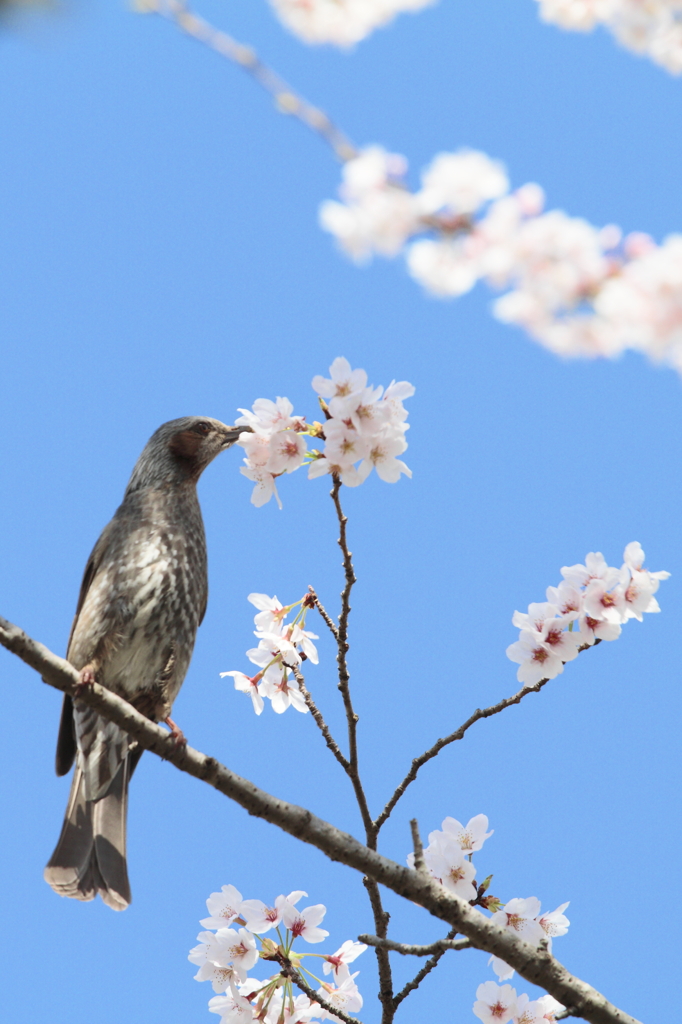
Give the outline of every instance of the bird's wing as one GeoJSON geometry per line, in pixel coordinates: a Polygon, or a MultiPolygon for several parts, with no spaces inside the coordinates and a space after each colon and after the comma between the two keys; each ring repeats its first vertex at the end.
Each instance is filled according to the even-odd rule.
{"type": "MultiPolygon", "coordinates": [[[[71,768],[76,754],[76,737],[73,716],[73,699],[67,694],[63,701],[56,751],[56,773],[60,776],[67,774],[71,768]]],[[[113,519],[103,531],[95,545],[86,565],[80,589],[77,607],[70,633],[66,657],[69,661],[72,642],[78,619],[90,587],[104,556],[108,546],[113,526],[113,519]]]]}

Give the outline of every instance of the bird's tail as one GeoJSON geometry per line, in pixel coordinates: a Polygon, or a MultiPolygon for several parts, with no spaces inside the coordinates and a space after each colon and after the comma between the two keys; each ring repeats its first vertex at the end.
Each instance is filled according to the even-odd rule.
{"type": "Polygon", "coordinates": [[[45,869],[44,878],[59,895],[86,901],[91,900],[99,893],[106,904],[116,910],[124,910],[132,902],[126,860],[126,828],[128,783],[135,765],[130,754],[124,758],[104,795],[95,800],[86,800],[83,769],[76,765],[62,830],[56,848],[45,869]]]}

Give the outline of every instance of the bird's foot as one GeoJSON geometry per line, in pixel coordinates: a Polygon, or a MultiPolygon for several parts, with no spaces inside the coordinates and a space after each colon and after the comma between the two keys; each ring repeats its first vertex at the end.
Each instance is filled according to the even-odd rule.
{"type": "Polygon", "coordinates": [[[182,731],[174,721],[169,716],[163,720],[170,730],[170,736],[177,747],[182,747],[187,746],[187,740],[182,731]]]}
{"type": "Polygon", "coordinates": [[[81,697],[84,691],[91,687],[96,681],[94,670],[92,666],[86,666],[81,671],[79,675],[79,682],[76,686],[74,696],[77,699],[81,697]]]}

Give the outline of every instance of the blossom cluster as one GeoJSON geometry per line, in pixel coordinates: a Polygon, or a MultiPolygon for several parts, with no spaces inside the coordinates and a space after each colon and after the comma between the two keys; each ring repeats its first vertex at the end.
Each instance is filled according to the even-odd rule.
{"type": "Polygon", "coordinates": [[[254,620],[256,627],[254,633],[259,641],[258,646],[245,652],[249,660],[260,669],[251,677],[239,671],[220,672],[221,677],[232,676],[234,680],[235,689],[248,694],[251,698],[255,713],[260,716],[264,707],[264,698],[270,699],[274,712],[281,714],[290,706],[303,713],[307,713],[308,708],[295,676],[295,670],[305,657],[314,664],[318,663],[318,652],[312,641],[318,636],[304,629],[306,614],[311,603],[308,596],[290,605],[283,606],[276,596],[270,597],[264,594],[252,593],[247,598],[258,610],[254,620]],[[285,620],[291,611],[297,608],[298,612],[290,623],[285,620]]]}
{"type": "Polygon", "coordinates": [[[300,938],[311,945],[323,942],[330,933],[319,927],[327,908],[321,904],[300,909],[296,906],[307,893],[300,891],[278,896],[270,906],[257,899],[243,900],[240,892],[232,885],[225,885],[220,892],[212,893],[206,902],[209,916],[200,922],[206,930],[198,935],[199,944],[190,951],[188,959],[199,968],[194,980],[211,982],[216,995],[209,1002],[209,1010],[219,1015],[223,1024],[246,1024],[257,1021],[267,1024],[304,1024],[311,1021],[341,1021],[332,1012],[313,1001],[304,993],[294,996],[292,981],[280,972],[264,980],[249,977],[249,972],[260,959],[294,967],[308,981],[318,984],[317,993],[327,1004],[348,1014],[362,1008],[363,1001],[355,983],[357,972],[351,975],[348,966],[368,947],[348,939],[334,954],[316,954],[292,950],[295,940],[300,938]],[[320,960],[323,974],[332,977],[326,982],[301,963],[307,956],[320,960]],[[262,935],[275,928],[278,942],[262,935]]]}
{"type": "Polygon", "coordinates": [[[436,0],[270,0],[272,6],[284,25],[302,41],[311,44],[331,43],[343,47],[351,46],[364,38],[377,28],[386,24],[399,14],[408,11],[417,11],[436,2],[436,0]]]}
{"type": "Polygon", "coordinates": [[[500,986],[489,980],[479,986],[476,994],[477,998],[473,1008],[475,1015],[486,1024],[545,1024],[554,1022],[558,1013],[565,1008],[554,997],[547,995],[531,1001],[527,994],[517,995],[516,990],[507,984],[500,986]]]}
{"type": "MultiPolygon", "coordinates": [[[[552,939],[567,933],[570,924],[564,913],[569,903],[564,903],[552,912],[542,914],[540,901],[535,897],[512,899],[505,904],[495,896],[486,895],[492,876],[488,876],[481,884],[477,884],[473,856],[494,832],[488,830],[488,817],[479,813],[464,825],[450,816],[443,820],[441,829],[429,833],[429,844],[423,850],[424,863],[430,874],[449,891],[473,905],[492,912],[490,921],[536,947],[544,940],[551,951],[552,939]]],[[[554,1015],[565,1008],[549,995],[531,1002],[526,994],[520,996],[508,985],[499,986],[490,980],[478,987],[474,1013],[486,1024],[543,1024],[554,1021],[554,1015]]],[[[493,954],[488,962],[500,980],[505,981],[513,977],[514,969],[493,954]]],[[[408,866],[414,867],[414,853],[407,857],[408,866]]]]}
{"type": "Polygon", "coordinates": [[[661,581],[670,576],[666,571],[652,572],[642,568],[645,556],[639,542],[631,542],[624,550],[624,561],[620,569],[608,565],[600,552],[587,554],[584,564],[562,567],[563,581],[556,587],[549,587],[546,592],[547,602],[529,604],[527,613],[515,612],[511,622],[520,629],[519,640],[507,647],[507,656],[519,665],[517,679],[527,685],[534,685],[542,679],[551,679],[563,671],[564,663],[573,660],[584,647],[593,645],[598,640],[615,640],[621,634],[622,624],[633,618],[642,621],[643,614],[661,611],[655,596],[661,581]]]}
{"type": "Polygon", "coordinates": [[[541,186],[530,182],[512,192],[504,166],[481,152],[465,150],[438,154],[422,175],[420,190],[412,191],[407,184],[407,160],[373,145],[343,166],[340,202],[327,200],[320,207],[320,222],[349,256],[361,263],[376,254],[388,257],[404,254],[410,274],[429,292],[444,299],[463,295],[479,281],[504,292],[492,307],[498,319],[521,327],[547,348],[563,356],[614,357],[629,348],[644,352],[654,360],[670,362],[682,373],[682,235],[670,235],[660,246],[642,232],[624,236],[616,225],[599,228],[559,210],[546,210],[541,186]]]}
{"type": "Polygon", "coordinates": [[[621,44],[635,53],[649,56],[653,61],[674,74],[682,74],[682,0],[622,0],[536,0],[540,5],[540,18],[568,30],[588,32],[600,24],[609,29],[621,44]]]}
{"type": "Polygon", "coordinates": [[[293,472],[307,462],[309,480],[328,473],[336,474],[346,486],[356,486],[364,482],[373,470],[386,482],[396,482],[402,474],[411,476],[411,470],[397,457],[406,450],[407,413],[402,401],[414,394],[414,387],[407,382],[392,382],[387,388],[368,386],[366,371],[359,369],[352,370],[346,358],[337,357],[330,367],[330,379],[316,375],[312,382],[325,416],[325,423],[306,423],[305,417],[294,416],[292,403],[284,396],[273,400],[261,398],[254,403],[251,410],[242,409],[235,425],[247,427],[237,441],[247,454],[240,472],[255,483],[250,501],[259,508],[274,496],[281,507],[276,485],[276,477],[293,472]],[[306,437],[325,442],[324,450],[308,449],[306,437]]]}

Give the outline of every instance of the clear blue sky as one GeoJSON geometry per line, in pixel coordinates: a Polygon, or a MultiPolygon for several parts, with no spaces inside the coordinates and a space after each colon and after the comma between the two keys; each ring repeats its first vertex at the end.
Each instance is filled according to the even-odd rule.
{"type": "MultiPolygon", "coordinates": [[[[119,501],[138,452],[161,421],[195,412],[231,421],[238,406],[284,393],[300,412],[315,412],[310,380],[343,353],[378,385],[394,377],[415,383],[407,459],[415,476],[392,487],[375,480],[345,496],[359,581],[353,604],[351,663],[370,798],[376,810],[414,756],[481,706],[513,692],[516,672],[503,651],[517,637],[510,616],[559,580],[559,569],[598,549],[618,565],[626,542],[640,540],[651,568],[674,573],[659,594],[663,611],[580,658],[540,694],[476,729],[421,775],[386,830],[383,851],[401,861],[409,850],[408,818],[416,814],[425,834],[445,818],[487,813],[495,832],[479,860],[500,898],[537,895],[547,910],[570,898],[571,932],[554,946],[564,963],[642,1021],[667,1020],[682,949],[670,921],[679,903],[679,624],[682,613],[681,386],[677,376],[632,354],[614,363],[563,363],[489,315],[490,295],[481,289],[452,305],[425,298],[398,261],[359,270],[339,255],[315,222],[318,202],[335,194],[339,171],[325,145],[275,110],[248,79],[156,18],[135,16],[115,0],[79,0],[59,15],[24,23],[0,34],[0,243],[2,501],[0,505],[0,612],[62,654],[86,557],[119,501]]],[[[334,116],[359,144],[379,143],[408,156],[415,173],[438,151],[470,145],[505,161],[514,184],[536,179],[546,190],[550,207],[661,237],[682,227],[682,81],[616,47],[609,36],[566,34],[539,23],[532,0],[447,0],[416,16],[404,16],[348,54],[306,48],[284,33],[263,0],[239,0],[203,8],[334,116]]],[[[132,784],[128,853],[135,901],[125,914],[57,898],[41,879],[59,830],[69,784],[52,773],[60,698],[9,655],[0,653],[4,706],[0,772],[4,826],[0,852],[1,1016],[14,1024],[185,1024],[207,1021],[208,986],[195,984],[187,958],[209,893],[227,882],[265,901],[299,887],[326,906],[333,945],[372,928],[360,880],[148,755],[132,784]]],[[[212,598],[175,716],[192,743],[267,788],[357,832],[349,790],[307,716],[261,716],[217,673],[244,666],[254,613],[245,598],[254,589],[294,601],[311,582],[333,609],[341,583],[327,483],[294,476],[280,486],[285,508],[253,509],[233,451],[208,468],[200,488],[208,535],[212,598]]],[[[493,977],[483,953],[455,953],[405,1006],[401,1021],[470,1020],[476,985],[493,977]]],[[[308,682],[334,725],[340,728],[332,649],[327,642],[308,682]]],[[[428,942],[444,931],[424,914],[390,899],[396,939],[428,942]]],[[[379,1021],[373,961],[368,953],[358,963],[366,1024],[379,1021]]]]}

